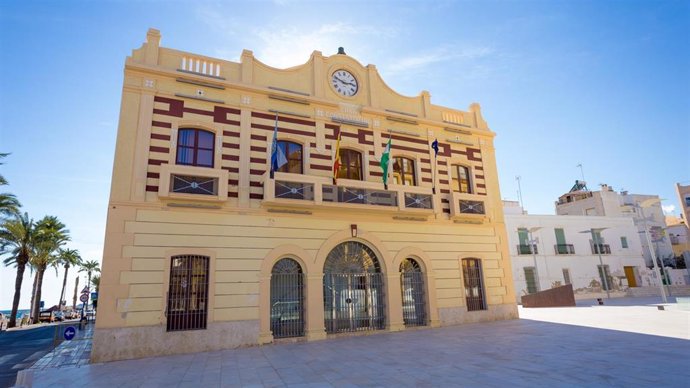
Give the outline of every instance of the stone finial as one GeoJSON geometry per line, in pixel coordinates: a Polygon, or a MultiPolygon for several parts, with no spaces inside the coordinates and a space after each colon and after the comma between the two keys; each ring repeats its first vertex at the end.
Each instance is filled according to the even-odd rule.
{"type": "Polygon", "coordinates": [[[343,47],[339,47],[338,50],[337,54],[342,55],[348,55],[345,52],[344,48],[343,47]]]}
{"type": "Polygon", "coordinates": [[[158,54],[160,45],[161,35],[159,30],[150,27],[147,33],[147,38],[145,56],[145,63],[153,65],[158,65],[158,54]]]}
{"type": "Polygon", "coordinates": [[[159,30],[150,27],[147,33],[147,42],[150,43],[154,43],[156,44],[160,42],[161,34],[159,30]]]}

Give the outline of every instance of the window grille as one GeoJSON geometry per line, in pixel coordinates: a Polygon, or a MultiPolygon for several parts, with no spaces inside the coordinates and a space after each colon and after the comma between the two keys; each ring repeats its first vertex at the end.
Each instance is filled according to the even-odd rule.
{"type": "Polygon", "coordinates": [[[425,287],[424,282],[424,275],[419,264],[414,259],[408,258],[403,261],[400,266],[403,318],[405,326],[411,327],[414,326],[423,326],[427,324],[425,287]]]}
{"type": "Polygon", "coordinates": [[[209,257],[193,255],[172,256],[170,275],[170,281],[167,299],[167,331],[174,331],[206,329],[207,319],[208,287],[208,279],[209,257]]]}
{"type": "Polygon", "coordinates": [[[405,208],[431,209],[433,209],[433,196],[428,194],[404,193],[405,208]]]}
{"type": "Polygon", "coordinates": [[[463,259],[462,261],[464,284],[465,288],[466,300],[468,311],[486,310],[485,302],[483,297],[484,293],[483,286],[480,260],[476,259],[463,259]]]}
{"type": "Polygon", "coordinates": [[[301,266],[294,259],[284,258],[277,262],[272,269],[271,282],[271,328],[274,338],[299,337],[304,335],[304,277],[301,266]]]}

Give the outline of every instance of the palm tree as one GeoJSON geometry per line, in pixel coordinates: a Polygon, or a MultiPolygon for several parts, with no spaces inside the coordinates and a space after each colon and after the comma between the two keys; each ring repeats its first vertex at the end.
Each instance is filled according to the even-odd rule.
{"type": "Polygon", "coordinates": [[[51,216],[46,216],[36,224],[37,231],[37,240],[34,255],[31,260],[32,265],[36,271],[35,275],[37,280],[34,302],[32,308],[34,312],[34,324],[39,322],[40,301],[41,299],[43,277],[46,270],[49,266],[56,266],[58,262],[57,258],[54,254],[65,242],[69,240],[69,232],[63,223],[59,221],[57,217],[51,216]]]}
{"type": "MultiPolygon", "coordinates": [[[[18,214],[18,210],[21,205],[13,194],[5,193],[0,193],[0,217],[4,217],[18,214]]],[[[0,174],[0,187],[8,184],[7,180],[0,174]]],[[[4,153],[0,153],[0,160],[4,158],[10,154],[4,153]]],[[[1,166],[4,163],[0,163],[1,166]]]]}
{"type": "Polygon", "coordinates": [[[99,262],[95,260],[91,260],[89,261],[83,262],[80,264],[81,270],[80,268],[79,272],[87,272],[88,276],[87,287],[92,284],[92,272],[100,272],[99,262]]]}
{"type": "Polygon", "coordinates": [[[80,264],[81,270],[80,268],[79,272],[87,272],[88,276],[87,286],[88,284],[89,286],[92,282],[92,273],[95,272],[100,272],[99,262],[95,260],[91,260],[89,261],[83,262],[80,264]]]}
{"type": "Polygon", "coordinates": [[[94,287],[96,293],[98,293],[99,288],[100,284],[101,276],[99,273],[99,275],[92,276],[91,283],[94,287]]]}
{"type": "Polygon", "coordinates": [[[33,220],[29,218],[28,214],[26,213],[4,221],[0,229],[0,254],[10,254],[3,262],[6,266],[15,265],[17,269],[14,297],[10,319],[8,327],[16,327],[16,316],[21,294],[21,287],[26,266],[32,257],[37,231],[33,220]]]}
{"type": "Polygon", "coordinates": [[[65,270],[64,274],[63,283],[58,306],[62,306],[63,300],[65,296],[65,292],[67,279],[68,271],[71,266],[76,266],[81,262],[81,258],[77,250],[73,249],[64,249],[60,248],[57,253],[58,260],[63,266],[65,270]]]}

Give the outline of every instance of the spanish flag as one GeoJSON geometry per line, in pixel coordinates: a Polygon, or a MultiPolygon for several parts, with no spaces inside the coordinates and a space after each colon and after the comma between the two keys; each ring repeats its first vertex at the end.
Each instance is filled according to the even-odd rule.
{"type": "Polygon", "coordinates": [[[341,164],[340,157],[340,141],[341,139],[340,130],[338,130],[338,135],[336,144],[335,159],[333,166],[333,184],[337,186],[337,183],[338,171],[341,164]]]}

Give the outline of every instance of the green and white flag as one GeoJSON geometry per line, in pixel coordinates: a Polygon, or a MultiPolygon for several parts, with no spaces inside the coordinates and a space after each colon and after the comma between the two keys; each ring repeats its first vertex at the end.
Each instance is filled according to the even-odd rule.
{"type": "Polygon", "coordinates": [[[387,186],[388,172],[388,168],[390,156],[391,146],[391,139],[389,138],[387,145],[381,157],[380,161],[380,165],[383,171],[383,180],[384,186],[387,186]]]}

